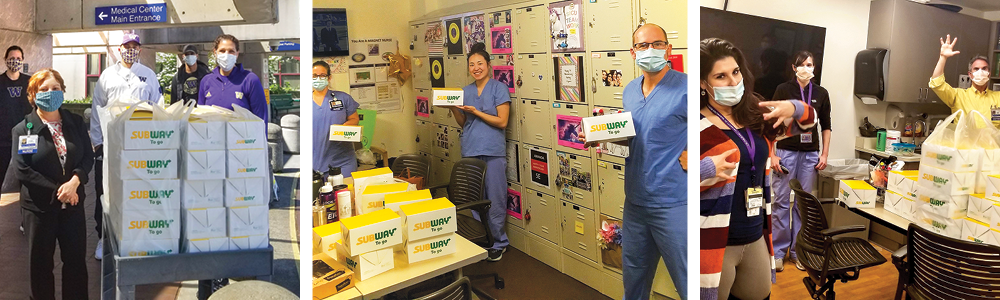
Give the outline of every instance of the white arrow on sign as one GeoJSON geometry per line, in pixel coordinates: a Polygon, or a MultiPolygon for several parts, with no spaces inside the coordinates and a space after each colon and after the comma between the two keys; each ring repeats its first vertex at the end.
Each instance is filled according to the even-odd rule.
{"type": "Polygon", "coordinates": [[[103,21],[105,17],[109,16],[103,13],[105,12],[101,12],[99,15],[99,18],[103,21]]]}

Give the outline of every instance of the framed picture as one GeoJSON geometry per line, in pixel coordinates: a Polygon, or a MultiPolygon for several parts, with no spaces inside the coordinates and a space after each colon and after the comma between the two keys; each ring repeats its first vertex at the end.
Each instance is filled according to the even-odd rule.
{"type": "Polygon", "coordinates": [[[345,9],[313,9],[313,26],[312,30],[314,39],[313,46],[313,52],[315,57],[346,56],[349,55],[349,41],[347,17],[345,9]]]}

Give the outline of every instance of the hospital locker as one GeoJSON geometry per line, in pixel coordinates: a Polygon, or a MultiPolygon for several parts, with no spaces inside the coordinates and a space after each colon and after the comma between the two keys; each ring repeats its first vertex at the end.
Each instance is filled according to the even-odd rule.
{"type": "Polygon", "coordinates": [[[654,276],[652,292],[665,296],[670,299],[678,299],[680,298],[677,292],[674,284],[662,258],[657,264],[657,269],[654,276]]]}
{"type": "Polygon", "coordinates": [[[461,88],[470,83],[467,79],[468,77],[468,70],[466,56],[462,55],[451,55],[445,57],[445,86],[449,88],[461,88]]]}
{"type": "Polygon", "coordinates": [[[505,132],[506,139],[511,140],[521,140],[520,129],[522,125],[521,112],[521,102],[516,98],[512,97],[509,107],[508,120],[507,126],[505,132]]]}
{"type": "Polygon", "coordinates": [[[425,181],[425,186],[431,186],[437,184],[437,182],[434,182],[434,177],[435,167],[437,159],[428,151],[418,151],[418,155],[424,159],[429,163],[429,174],[427,174],[425,181]]]}
{"type": "Polygon", "coordinates": [[[597,165],[597,193],[599,201],[599,209],[600,213],[619,219],[623,219],[624,206],[625,200],[625,165],[598,160],[597,165]]]}
{"type": "Polygon", "coordinates": [[[636,66],[629,51],[619,51],[617,52],[591,52],[590,65],[591,87],[589,91],[592,95],[590,102],[600,106],[605,106],[623,108],[623,93],[624,87],[636,77],[636,66]]]}
{"type": "Polygon", "coordinates": [[[602,276],[596,261],[591,261],[589,257],[582,256],[574,252],[564,251],[563,256],[564,268],[563,272],[567,275],[596,290],[600,291],[601,282],[602,276]]]}
{"type": "Polygon", "coordinates": [[[668,42],[672,44],[674,48],[687,48],[687,8],[688,0],[638,0],[639,10],[639,18],[635,21],[637,25],[648,23],[652,23],[661,26],[667,33],[668,42]]]}
{"type": "Polygon", "coordinates": [[[521,129],[521,142],[540,146],[548,148],[552,148],[553,141],[554,125],[553,120],[550,114],[551,108],[550,102],[546,101],[521,99],[522,118],[521,129]]]}
{"type": "MultiPolygon", "coordinates": [[[[623,165],[625,164],[625,159],[629,154],[629,147],[611,143],[600,143],[599,146],[593,149],[594,153],[593,158],[623,165]]],[[[606,107],[600,106],[595,107],[600,113],[607,114],[620,113],[625,111],[621,108],[606,107]]]]}
{"type": "Polygon", "coordinates": [[[521,154],[520,147],[521,144],[517,141],[507,140],[506,149],[507,169],[505,173],[508,181],[521,185],[523,181],[523,174],[520,169],[520,158],[521,154]]]}
{"type": "Polygon", "coordinates": [[[447,106],[433,106],[433,104],[430,108],[431,114],[431,119],[433,123],[440,124],[457,124],[457,123],[452,114],[451,109],[447,106]]]}
{"type": "MultiPolygon", "coordinates": [[[[415,92],[417,97],[423,97],[428,99],[427,105],[429,114],[431,108],[433,91],[428,87],[427,89],[417,88],[416,87],[415,92]]],[[[419,120],[432,121],[430,114],[426,117],[417,114],[415,119],[419,120]]],[[[416,86],[416,81],[414,83],[416,86]]]]}
{"type": "Polygon", "coordinates": [[[595,51],[620,50],[626,50],[631,48],[631,36],[634,29],[632,19],[633,15],[632,10],[631,0],[603,0],[601,1],[584,1],[585,5],[584,7],[585,19],[582,23],[586,31],[586,42],[588,50],[595,51]]]}
{"type": "Polygon", "coordinates": [[[524,228],[524,220],[523,216],[524,210],[524,204],[525,202],[523,197],[524,191],[520,185],[516,183],[508,182],[508,200],[507,207],[508,211],[514,211],[515,214],[520,214],[520,217],[513,216],[510,212],[506,215],[507,224],[515,226],[519,228],[524,228]],[[511,201],[516,203],[513,208],[511,201]]]}
{"type": "Polygon", "coordinates": [[[544,193],[527,188],[523,195],[527,200],[528,205],[525,211],[531,215],[530,220],[526,220],[525,225],[529,232],[534,234],[558,245],[561,243],[561,239],[562,231],[559,229],[561,224],[559,210],[559,202],[553,197],[544,193]]]}
{"type": "Polygon", "coordinates": [[[422,152],[431,153],[433,150],[432,144],[434,132],[430,129],[435,127],[430,121],[424,120],[418,118],[416,121],[416,143],[418,151],[422,152]]]}
{"type": "Polygon", "coordinates": [[[459,127],[450,126],[449,139],[451,143],[449,146],[450,157],[454,162],[462,158],[461,145],[461,138],[463,129],[459,127]]]}
{"type": "Polygon", "coordinates": [[[516,9],[514,24],[516,37],[514,40],[514,49],[516,53],[545,53],[549,48],[549,41],[552,39],[549,31],[549,14],[547,8],[543,5],[521,8],[516,9]]]}
{"type": "Polygon", "coordinates": [[[427,45],[424,41],[424,37],[425,33],[426,25],[421,23],[422,24],[418,24],[410,25],[411,39],[409,46],[410,48],[410,55],[413,57],[423,56],[427,56],[427,45]]]}
{"type": "Polygon", "coordinates": [[[555,178],[558,173],[558,162],[554,152],[550,149],[532,145],[522,144],[521,147],[522,151],[520,155],[522,181],[522,185],[526,188],[534,189],[550,195],[556,195],[555,182],[555,178]]]}
{"type": "Polygon", "coordinates": [[[591,209],[595,209],[593,196],[594,182],[593,163],[590,158],[560,151],[556,151],[557,160],[559,164],[558,168],[559,172],[557,176],[556,196],[562,200],[571,202],[585,207],[591,209]]]}
{"type": "Polygon", "coordinates": [[[547,240],[535,234],[528,234],[528,247],[530,256],[561,272],[564,272],[563,261],[563,252],[564,252],[558,244],[547,240]]]}
{"type": "Polygon", "coordinates": [[[578,142],[579,134],[584,131],[581,121],[573,118],[585,118],[590,116],[591,110],[588,105],[584,104],[552,103],[550,119],[555,126],[555,131],[552,133],[555,140],[554,150],[563,151],[574,154],[590,157],[592,156],[592,150],[588,148],[580,149],[573,147],[582,147],[582,143],[578,142]]]}
{"type": "Polygon", "coordinates": [[[432,145],[432,153],[435,157],[455,160],[454,159],[451,149],[456,146],[459,136],[454,132],[454,128],[450,126],[439,124],[435,124],[432,145]]]}
{"type": "Polygon", "coordinates": [[[687,55],[688,51],[685,49],[674,49],[671,53],[672,56],[679,55],[682,57],[682,61],[683,65],[679,68],[676,66],[672,66],[672,68],[679,71],[684,70],[682,71],[687,72],[688,61],[688,57],[687,55]]]}
{"type": "Polygon", "coordinates": [[[519,98],[526,99],[544,100],[548,101],[553,98],[554,80],[555,77],[552,65],[552,58],[544,54],[518,54],[515,59],[515,81],[517,96],[519,98]]]}
{"type": "Polygon", "coordinates": [[[413,84],[414,88],[421,89],[431,89],[430,73],[429,62],[428,57],[424,56],[414,56],[411,60],[412,71],[413,77],[413,84]]]}
{"type": "Polygon", "coordinates": [[[432,181],[436,184],[442,184],[449,183],[453,166],[454,164],[452,160],[444,158],[434,157],[432,165],[432,181]]]}
{"type": "Polygon", "coordinates": [[[562,202],[560,212],[562,225],[562,246],[566,249],[578,254],[596,263],[599,247],[595,241],[597,221],[594,211],[584,207],[567,202],[562,202]]]}

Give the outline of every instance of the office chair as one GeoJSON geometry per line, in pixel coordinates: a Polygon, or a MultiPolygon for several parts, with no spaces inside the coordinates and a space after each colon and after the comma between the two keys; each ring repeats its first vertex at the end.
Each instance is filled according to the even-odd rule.
{"type": "Polygon", "coordinates": [[[472,295],[473,289],[469,278],[465,277],[462,277],[454,282],[443,288],[425,296],[419,298],[415,298],[415,300],[469,300],[473,299],[472,295]]]}
{"type": "Polygon", "coordinates": [[[894,299],[900,300],[905,290],[907,299],[996,299],[1000,297],[1000,247],[954,239],[934,233],[918,225],[911,223],[908,228],[907,243],[893,254],[892,260],[899,273],[899,280],[894,299]]]}
{"type": "MultiPolygon", "coordinates": [[[[482,217],[478,221],[470,215],[457,213],[458,235],[486,249],[494,244],[494,238],[491,234],[490,225],[488,221],[488,212],[492,201],[483,198],[485,187],[485,181],[486,163],[482,160],[471,158],[463,158],[454,164],[449,182],[427,188],[432,192],[437,189],[446,189],[448,199],[455,205],[458,212],[465,210],[475,211],[482,217]]],[[[473,280],[483,278],[493,278],[495,288],[504,289],[504,280],[496,273],[477,275],[465,275],[473,280]]],[[[481,297],[488,299],[496,299],[478,287],[472,286],[473,291],[481,297]]]]}
{"type": "Polygon", "coordinates": [[[405,169],[409,168],[410,176],[423,177],[425,185],[430,178],[430,161],[425,157],[415,154],[404,154],[395,158],[391,164],[390,170],[391,168],[394,178],[404,174],[405,169]]]}
{"type": "Polygon", "coordinates": [[[831,203],[836,200],[820,200],[803,190],[798,180],[792,179],[789,185],[794,192],[802,225],[796,239],[796,245],[795,249],[799,260],[806,269],[808,276],[802,279],[812,299],[835,300],[834,282],[838,281],[845,282],[858,279],[861,269],[884,264],[886,260],[868,241],[858,238],[834,238],[835,236],[852,232],[863,231],[866,227],[862,225],[853,225],[830,228],[823,209],[822,204],[831,203]]]}

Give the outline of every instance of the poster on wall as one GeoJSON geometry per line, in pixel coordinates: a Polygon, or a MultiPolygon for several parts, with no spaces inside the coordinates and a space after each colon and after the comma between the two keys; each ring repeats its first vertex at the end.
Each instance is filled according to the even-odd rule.
{"type": "Polygon", "coordinates": [[[495,27],[491,28],[491,40],[490,44],[494,54],[509,54],[513,52],[512,47],[512,41],[511,26],[503,26],[499,27],[495,27]]]}
{"type": "Polygon", "coordinates": [[[455,18],[457,19],[445,20],[446,28],[446,40],[445,44],[447,51],[447,55],[459,55],[463,54],[461,19],[455,18]]]}
{"type": "Polygon", "coordinates": [[[321,60],[327,63],[330,67],[330,74],[343,74],[348,72],[348,60],[346,56],[341,57],[330,57],[322,58],[321,60]]]}
{"type": "Polygon", "coordinates": [[[444,61],[443,57],[429,57],[430,68],[431,86],[434,88],[445,88],[444,71],[444,61]]]}
{"type": "Polygon", "coordinates": [[[375,38],[353,39],[352,37],[350,45],[350,65],[386,64],[389,63],[389,56],[398,53],[398,46],[394,38],[375,38]]]}
{"type": "Polygon", "coordinates": [[[489,19],[490,24],[490,28],[498,26],[504,26],[512,24],[511,9],[502,11],[491,13],[487,15],[489,19]]]}
{"type": "Polygon", "coordinates": [[[517,219],[522,219],[522,206],[521,193],[517,191],[512,189],[508,189],[507,200],[507,214],[517,219]]]}
{"type": "Polygon", "coordinates": [[[555,84],[557,92],[557,100],[571,102],[585,102],[585,95],[583,92],[583,69],[582,56],[580,56],[565,54],[567,55],[555,55],[553,59],[555,68],[554,72],[558,75],[555,84]]]}
{"type": "Polygon", "coordinates": [[[581,23],[583,16],[581,1],[577,0],[554,3],[549,4],[549,13],[550,27],[552,39],[552,52],[561,52],[584,51],[584,37],[581,23]]]}
{"type": "Polygon", "coordinates": [[[509,93],[515,93],[514,71],[514,67],[506,65],[497,65],[493,67],[493,78],[499,81],[507,86],[509,93]]]}
{"type": "Polygon", "coordinates": [[[463,18],[463,26],[464,48],[466,53],[471,52],[471,47],[477,43],[486,43],[486,30],[485,15],[473,15],[471,16],[467,16],[463,18]]]}
{"type": "Polygon", "coordinates": [[[557,129],[558,145],[581,150],[585,150],[584,144],[579,141],[579,137],[583,133],[582,122],[582,117],[563,115],[556,115],[557,121],[557,129]]]}
{"type": "Polygon", "coordinates": [[[601,79],[604,87],[623,87],[622,78],[622,74],[623,76],[622,70],[601,70],[601,79]]]}
{"type": "Polygon", "coordinates": [[[512,43],[513,33],[511,28],[512,22],[511,13],[510,9],[502,11],[490,13],[486,15],[489,23],[490,33],[490,41],[487,46],[490,47],[490,53],[500,54],[505,53],[512,53],[512,43]],[[497,48],[503,44],[497,42],[499,37],[508,43],[509,46],[505,48],[503,47],[497,48]],[[498,36],[498,31],[500,35],[507,32],[507,36],[498,36]],[[507,26],[507,30],[503,28],[507,26]],[[498,30],[495,28],[501,28],[498,30]]]}
{"type": "Polygon", "coordinates": [[[416,98],[415,113],[416,116],[420,117],[429,118],[429,100],[427,97],[419,96],[416,98]]]}
{"type": "Polygon", "coordinates": [[[427,45],[429,56],[444,56],[444,27],[441,21],[427,24],[424,36],[424,41],[427,45]]]}
{"type": "Polygon", "coordinates": [[[375,75],[375,71],[373,67],[360,67],[356,68],[349,68],[349,80],[351,86],[365,85],[369,84],[373,84],[376,82],[375,75]]]}
{"type": "Polygon", "coordinates": [[[669,56],[668,65],[670,68],[675,70],[679,72],[684,72],[683,55],[679,54],[674,54],[676,55],[671,55],[669,56]]]}
{"type": "Polygon", "coordinates": [[[517,144],[508,142],[506,148],[507,169],[506,172],[507,180],[513,182],[520,182],[520,175],[519,164],[516,162],[519,162],[519,153],[518,149],[517,144]]]}
{"type": "Polygon", "coordinates": [[[376,91],[377,111],[379,114],[392,113],[398,113],[402,112],[402,101],[400,84],[396,81],[387,81],[383,82],[377,82],[375,86],[376,91]]]}
{"type": "Polygon", "coordinates": [[[549,171],[548,164],[549,153],[547,152],[534,149],[529,149],[531,172],[531,182],[546,189],[550,188],[549,179],[549,171]]]}

